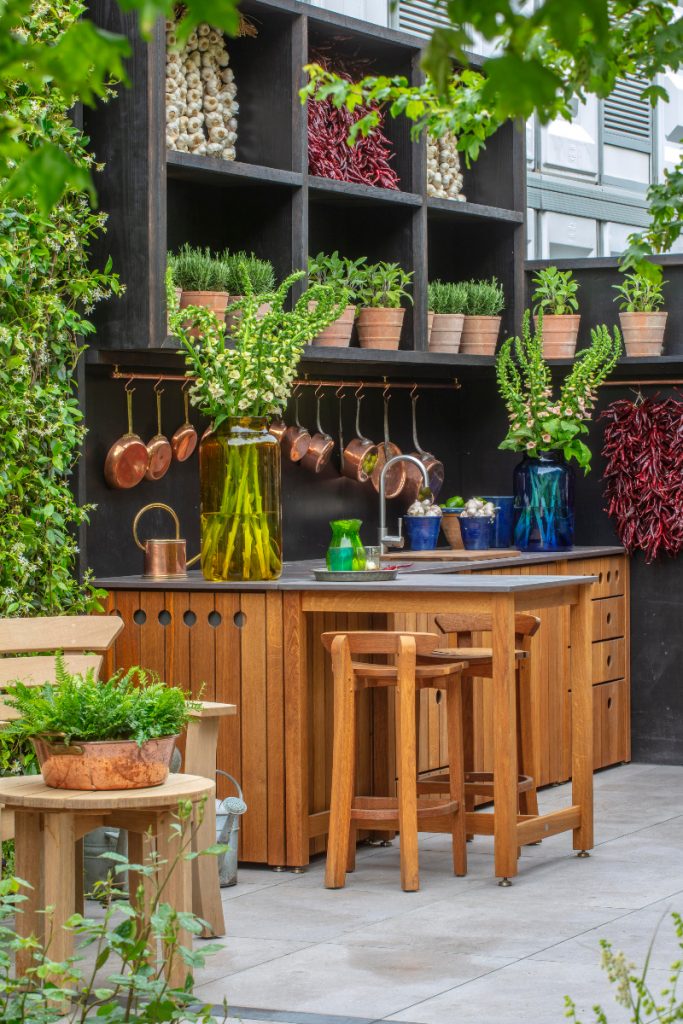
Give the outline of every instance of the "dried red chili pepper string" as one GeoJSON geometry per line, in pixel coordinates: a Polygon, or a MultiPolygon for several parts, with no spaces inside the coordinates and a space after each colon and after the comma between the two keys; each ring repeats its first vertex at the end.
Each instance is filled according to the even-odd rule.
{"type": "MultiPolygon", "coordinates": [[[[308,128],[308,148],[309,174],[317,176],[398,190],[400,182],[399,177],[389,163],[393,156],[390,143],[383,131],[384,115],[380,111],[380,123],[369,136],[360,138],[353,147],[349,147],[346,141],[352,126],[368,112],[369,107],[361,107],[352,112],[344,107],[338,108],[329,100],[309,101],[307,106],[308,128]]],[[[320,56],[317,62],[329,69],[331,64],[320,56]]],[[[351,76],[344,72],[343,76],[351,80],[351,76]]]]}
{"type": "Polygon", "coordinates": [[[614,401],[600,416],[607,421],[603,454],[608,459],[605,471],[607,512],[614,519],[620,540],[629,553],[643,550],[646,563],[651,563],[661,551],[671,556],[677,556],[683,548],[683,402],[670,398],[665,400],[646,399],[637,403],[627,400],[614,401]]]}

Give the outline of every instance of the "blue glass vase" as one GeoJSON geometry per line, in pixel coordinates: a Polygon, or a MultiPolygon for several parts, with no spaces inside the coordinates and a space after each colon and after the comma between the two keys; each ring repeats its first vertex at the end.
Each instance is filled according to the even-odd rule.
{"type": "Polygon", "coordinates": [[[574,539],[574,476],[572,468],[566,463],[561,453],[553,451],[545,451],[536,456],[524,455],[523,461],[515,468],[513,478],[514,510],[514,541],[517,548],[523,551],[558,551],[572,549],[574,539]]]}

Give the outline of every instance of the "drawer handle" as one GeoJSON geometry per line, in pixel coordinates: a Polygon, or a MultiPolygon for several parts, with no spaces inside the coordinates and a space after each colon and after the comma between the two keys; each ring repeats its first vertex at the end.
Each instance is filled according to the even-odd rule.
{"type": "Polygon", "coordinates": [[[599,571],[598,578],[599,583],[602,583],[603,579],[603,573],[599,571]]]}
{"type": "Polygon", "coordinates": [[[608,584],[611,580],[611,571],[607,571],[606,577],[608,584]]]}
{"type": "Polygon", "coordinates": [[[606,661],[607,667],[610,667],[612,662],[612,654],[608,655],[606,661]]]}
{"type": "Polygon", "coordinates": [[[612,618],[611,612],[608,612],[606,616],[606,622],[608,626],[611,622],[611,618],[612,618]]]}
{"type": "Polygon", "coordinates": [[[607,701],[607,708],[608,710],[611,709],[612,705],[612,697],[609,697],[607,701]]]}

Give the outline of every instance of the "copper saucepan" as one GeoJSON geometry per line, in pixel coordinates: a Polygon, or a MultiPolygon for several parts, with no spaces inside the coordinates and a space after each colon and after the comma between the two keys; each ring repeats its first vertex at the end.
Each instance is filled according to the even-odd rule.
{"type": "Polygon", "coordinates": [[[187,567],[199,560],[200,554],[187,561],[186,554],[186,541],[180,537],[180,524],[175,511],[169,506],[163,503],[150,503],[139,510],[133,521],[133,536],[136,544],[144,553],[144,568],[143,575],[148,578],[162,579],[166,578],[183,577],[187,575],[187,567]],[[152,509],[160,509],[169,513],[175,523],[175,538],[150,538],[143,542],[139,541],[138,526],[142,515],[152,509]]]}
{"type": "Polygon", "coordinates": [[[132,400],[134,389],[129,380],[125,386],[127,405],[128,431],[113,444],[107,454],[104,467],[104,475],[107,483],[110,487],[118,489],[130,489],[142,481],[148,466],[149,458],[147,448],[139,436],[134,432],[133,423],[132,400]]]}
{"type": "Polygon", "coordinates": [[[183,462],[190,458],[196,448],[198,437],[196,429],[189,421],[189,395],[184,384],[183,389],[184,415],[185,419],[183,424],[176,430],[171,439],[171,445],[173,458],[179,462],[183,462]]]}
{"type": "MultiPolygon", "coordinates": [[[[372,483],[375,489],[379,494],[381,473],[385,463],[397,455],[402,454],[400,448],[389,440],[389,402],[390,396],[389,389],[386,388],[383,395],[384,409],[384,441],[378,445],[378,455],[376,464],[371,476],[372,483]]],[[[386,498],[391,499],[398,497],[405,485],[406,479],[405,463],[401,462],[390,468],[387,473],[385,483],[385,492],[386,498]]]]}
{"type": "MultiPolygon", "coordinates": [[[[434,456],[421,448],[417,435],[416,408],[418,395],[415,389],[411,394],[412,418],[412,433],[415,450],[411,454],[423,463],[429,477],[429,485],[433,498],[436,499],[442,487],[444,478],[444,464],[434,456]]],[[[402,495],[410,505],[418,498],[419,493],[424,486],[422,475],[414,464],[406,463],[406,484],[402,495]]]]}
{"type": "Polygon", "coordinates": [[[145,476],[147,480],[156,481],[162,478],[169,469],[173,456],[173,451],[170,443],[162,431],[161,416],[161,397],[164,389],[157,383],[154,388],[156,395],[157,417],[157,432],[147,445],[149,461],[145,476]]]}
{"type": "Polygon", "coordinates": [[[282,441],[287,429],[287,425],[283,419],[280,418],[271,422],[268,428],[269,432],[280,442],[282,441]]]}
{"type": "Polygon", "coordinates": [[[367,482],[376,462],[378,454],[378,447],[370,440],[362,435],[360,428],[360,413],[362,396],[362,385],[356,393],[356,420],[355,424],[356,436],[349,443],[344,450],[344,463],[343,474],[351,479],[361,483],[367,482]],[[369,471],[365,467],[368,459],[373,459],[369,471]]]}
{"type": "Polygon", "coordinates": [[[305,455],[311,443],[311,436],[308,430],[301,425],[299,419],[299,396],[297,393],[294,400],[295,408],[295,425],[287,428],[282,439],[282,447],[284,452],[292,462],[299,462],[305,455]]]}
{"type": "Polygon", "coordinates": [[[317,474],[328,464],[334,448],[334,439],[322,429],[320,419],[320,406],[322,395],[317,392],[321,389],[316,389],[316,422],[317,432],[312,438],[308,449],[302,460],[302,466],[317,474]]]}

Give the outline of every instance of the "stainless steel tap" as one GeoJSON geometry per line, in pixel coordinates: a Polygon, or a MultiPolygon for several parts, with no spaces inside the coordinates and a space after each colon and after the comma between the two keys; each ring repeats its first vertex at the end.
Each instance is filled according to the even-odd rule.
{"type": "Polygon", "coordinates": [[[382,468],[380,476],[379,499],[380,504],[379,515],[379,543],[382,550],[388,547],[403,548],[405,540],[402,534],[402,520],[399,518],[399,530],[398,535],[392,536],[387,533],[386,522],[386,497],[385,493],[386,487],[386,476],[391,467],[400,462],[409,462],[415,465],[421,472],[425,487],[429,488],[429,476],[426,468],[422,462],[414,456],[406,454],[400,454],[388,460],[382,468]]]}

